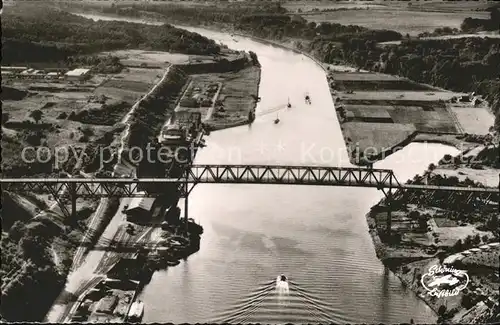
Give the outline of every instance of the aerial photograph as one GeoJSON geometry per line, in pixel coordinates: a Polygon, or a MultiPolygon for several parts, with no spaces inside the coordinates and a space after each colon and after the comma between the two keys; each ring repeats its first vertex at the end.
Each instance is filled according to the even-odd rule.
{"type": "Polygon", "coordinates": [[[1,61],[1,286],[0,323],[26,323],[315,324],[500,324],[500,1],[402,0],[4,0],[0,10],[2,38],[1,61]]]}

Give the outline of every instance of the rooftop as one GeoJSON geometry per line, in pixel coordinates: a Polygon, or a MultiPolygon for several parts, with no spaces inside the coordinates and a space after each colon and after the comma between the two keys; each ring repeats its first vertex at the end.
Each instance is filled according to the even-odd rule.
{"type": "Polygon", "coordinates": [[[66,74],[66,76],[80,76],[84,75],[90,71],[90,69],[73,69],[75,70],[68,71],[66,74]]]}
{"type": "Polygon", "coordinates": [[[29,67],[15,66],[1,66],[1,70],[27,70],[28,68],[29,67]]]}
{"type": "Polygon", "coordinates": [[[128,207],[127,210],[128,211],[139,208],[140,209],[142,209],[146,211],[151,211],[153,205],[155,200],[155,198],[140,197],[136,197],[131,200],[131,202],[128,207]]]}

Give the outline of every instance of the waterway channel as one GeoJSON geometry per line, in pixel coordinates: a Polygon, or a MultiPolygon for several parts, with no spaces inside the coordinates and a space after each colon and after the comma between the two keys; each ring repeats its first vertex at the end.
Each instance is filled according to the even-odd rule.
{"type": "MultiPolygon", "coordinates": [[[[191,194],[189,204],[190,215],[204,226],[200,251],[177,266],[156,273],[141,295],[146,307],[144,322],[162,322],[185,323],[210,322],[315,323],[376,322],[391,323],[408,322],[412,317],[416,323],[430,323],[436,320],[435,314],[410,291],[404,288],[396,277],[386,270],[376,257],[364,215],[383,195],[374,189],[331,187],[260,185],[198,185],[191,194]],[[290,278],[289,295],[281,296],[275,292],[275,279],[282,272],[290,278]]],[[[196,163],[239,164],[272,164],[350,166],[345,146],[323,70],[311,60],[293,52],[243,38],[196,28],[189,29],[226,44],[231,48],[256,52],[262,65],[260,92],[262,99],[257,108],[258,119],[251,125],[215,132],[206,138],[207,147],[197,154],[196,163]],[[259,113],[286,103],[290,97],[291,108],[279,112],[280,124],[274,124],[277,113],[263,114],[259,113]],[[313,105],[304,104],[304,95],[308,91],[313,105]]],[[[404,181],[423,171],[431,163],[435,163],[445,154],[457,154],[457,149],[437,144],[413,144],[376,164],[373,168],[392,168],[399,180],[404,181]]]]}

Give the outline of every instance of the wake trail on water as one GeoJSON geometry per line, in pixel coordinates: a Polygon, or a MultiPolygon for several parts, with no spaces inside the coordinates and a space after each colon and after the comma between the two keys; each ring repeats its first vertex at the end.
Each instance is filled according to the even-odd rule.
{"type": "Polygon", "coordinates": [[[261,285],[223,312],[218,315],[212,322],[221,323],[287,323],[291,322],[310,323],[334,323],[332,316],[336,313],[333,309],[322,301],[312,293],[302,288],[293,282],[288,282],[279,281],[279,276],[275,281],[269,282],[261,285]]]}

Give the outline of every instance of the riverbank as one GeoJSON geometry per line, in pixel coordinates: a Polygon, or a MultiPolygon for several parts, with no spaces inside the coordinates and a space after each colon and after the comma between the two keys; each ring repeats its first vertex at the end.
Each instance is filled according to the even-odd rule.
{"type": "Polygon", "coordinates": [[[136,224],[137,235],[135,238],[139,237],[140,245],[129,246],[134,240],[124,235],[125,229],[124,224],[115,238],[115,249],[108,252],[106,257],[107,263],[100,265],[100,272],[93,277],[81,290],[81,294],[75,295],[65,307],[65,312],[59,317],[59,321],[98,322],[116,321],[123,322],[127,321],[132,311],[130,309],[145,286],[151,279],[154,272],[158,270],[165,270],[169,267],[175,266],[199,250],[200,241],[203,228],[190,219],[188,226],[188,232],[181,235],[181,228],[186,227],[178,222],[176,226],[172,224],[167,228],[160,228],[142,229],[136,224]]]}
{"type": "MultiPolygon", "coordinates": [[[[391,236],[386,235],[386,222],[387,214],[384,200],[375,205],[366,216],[370,234],[373,241],[377,257],[400,278],[402,282],[428,304],[439,316],[441,322],[448,321],[455,323],[494,323],[500,320],[498,272],[500,252],[498,229],[498,196],[483,204],[466,203],[465,197],[452,205],[443,202],[435,195],[425,200],[419,197],[407,202],[408,192],[403,197],[392,202],[391,236]],[[434,265],[446,265],[467,271],[470,281],[468,286],[456,296],[441,298],[432,297],[421,284],[421,277],[434,265]]],[[[472,162],[480,160],[483,151],[495,148],[481,148],[469,154],[462,164],[457,161],[463,161],[462,154],[458,158],[446,157],[436,166],[432,165],[422,176],[416,176],[413,181],[417,183],[425,183],[431,185],[455,185],[466,186],[472,182],[480,182],[486,186],[497,187],[500,170],[489,167],[479,167],[472,162]]]]}

